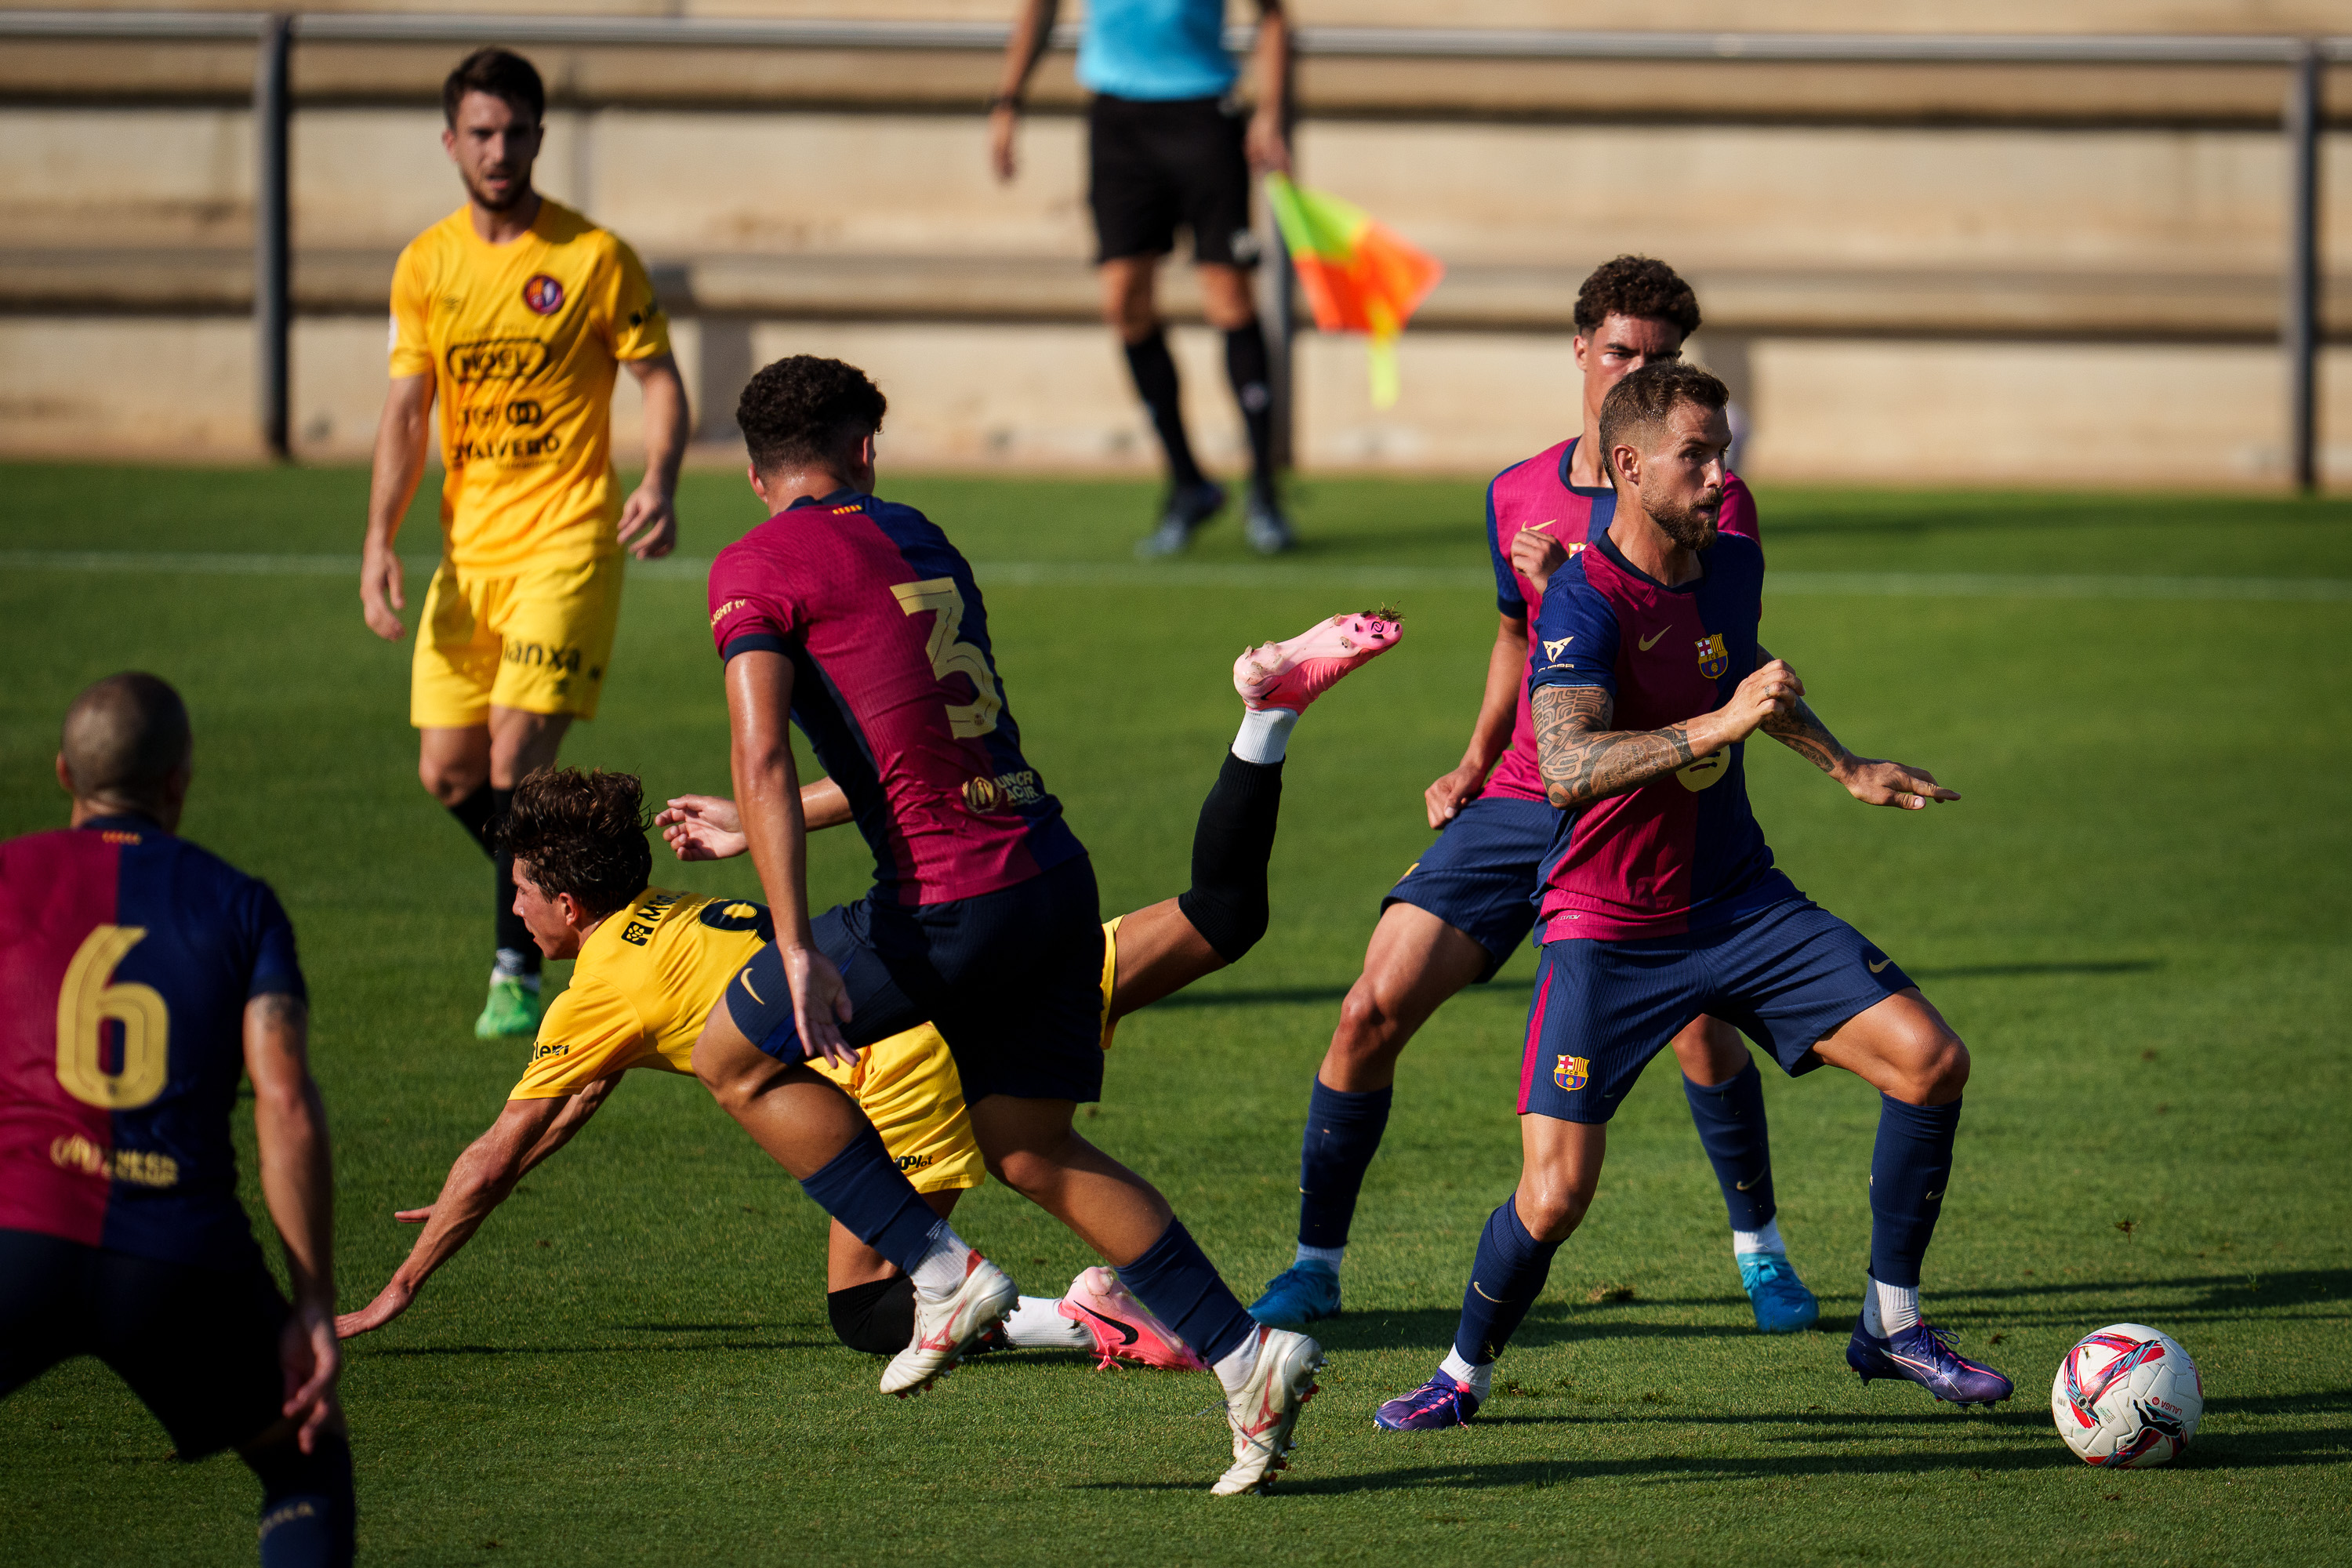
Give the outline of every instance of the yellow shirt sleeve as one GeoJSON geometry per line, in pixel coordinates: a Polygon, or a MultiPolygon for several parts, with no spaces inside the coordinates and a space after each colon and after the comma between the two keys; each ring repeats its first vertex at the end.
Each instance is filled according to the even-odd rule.
{"type": "Polygon", "coordinates": [[[526,1072],[508,1098],[515,1100],[568,1097],[587,1085],[659,1054],[635,1008],[616,990],[592,978],[575,977],[573,984],[547,1007],[526,1072]]]}
{"type": "Polygon", "coordinates": [[[603,312],[611,351],[614,359],[626,363],[671,353],[667,320],[642,262],[629,245],[614,238],[614,260],[603,312]]]}
{"type": "Polygon", "coordinates": [[[392,289],[389,342],[389,376],[398,379],[435,372],[435,355],[427,337],[430,289],[417,245],[413,244],[403,250],[396,263],[392,289]]]}

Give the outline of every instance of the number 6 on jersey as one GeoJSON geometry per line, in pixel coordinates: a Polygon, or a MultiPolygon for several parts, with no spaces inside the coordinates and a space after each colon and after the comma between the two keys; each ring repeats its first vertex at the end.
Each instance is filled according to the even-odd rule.
{"type": "Polygon", "coordinates": [[[952,578],[941,577],[892,586],[903,612],[909,616],[927,610],[937,612],[926,650],[934,674],[940,679],[961,672],[972,681],[977,700],[970,704],[948,704],[947,710],[952,735],[968,739],[992,732],[1003,705],[997,680],[982,649],[959,638],[964,606],[959,588],[952,578]]]}

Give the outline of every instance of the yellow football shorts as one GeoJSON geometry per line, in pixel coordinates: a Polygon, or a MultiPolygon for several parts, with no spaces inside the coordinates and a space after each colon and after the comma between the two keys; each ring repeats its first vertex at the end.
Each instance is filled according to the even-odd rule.
{"type": "Polygon", "coordinates": [[[532,567],[506,576],[463,572],[445,557],[430,583],[418,627],[412,670],[412,724],[418,728],[474,727],[485,724],[491,705],[544,714],[567,713],[584,720],[594,717],[615,633],[624,576],[623,557],[617,553],[587,563],[532,567]]]}

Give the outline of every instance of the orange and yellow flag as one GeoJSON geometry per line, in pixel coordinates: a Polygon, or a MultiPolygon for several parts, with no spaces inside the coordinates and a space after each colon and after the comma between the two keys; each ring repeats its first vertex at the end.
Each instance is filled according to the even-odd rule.
{"type": "Polygon", "coordinates": [[[1394,342],[1405,324],[1444,275],[1444,264],[1407,243],[1351,203],[1299,186],[1278,172],[1266,176],[1267,197],[1320,331],[1356,331],[1368,335],[1371,396],[1374,406],[1387,408],[1397,401],[1399,387],[1394,342]]]}

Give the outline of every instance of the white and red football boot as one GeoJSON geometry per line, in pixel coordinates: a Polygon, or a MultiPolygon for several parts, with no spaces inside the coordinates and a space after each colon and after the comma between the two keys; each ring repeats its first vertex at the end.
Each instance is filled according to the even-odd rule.
{"type": "Polygon", "coordinates": [[[1324,1363],[1323,1351],[1313,1338],[1288,1331],[1260,1327],[1257,1356],[1243,1389],[1227,1396],[1228,1419],[1233,1436],[1234,1463],[1212,1488],[1213,1495],[1230,1496],[1259,1491],[1269,1485],[1276,1472],[1287,1468],[1286,1457],[1293,1446],[1293,1433],[1300,1413],[1318,1390],[1315,1374],[1324,1363]]]}
{"type": "Polygon", "coordinates": [[[1395,646],[1402,637],[1401,615],[1384,607],[1381,610],[1334,616],[1294,637],[1245,649],[1234,665],[1234,686],[1250,710],[1282,708],[1299,713],[1343,677],[1395,646]]]}
{"type": "Polygon", "coordinates": [[[915,1331],[911,1343],[887,1364],[880,1381],[880,1391],[903,1397],[926,1388],[962,1359],[989,1331],[999,1325],[1018,1301],[1017,1286],[1006,1273],[974,1250],[969,1258],[965,1279],[953,1294],[937,1302],[917,1296],[915,1331]]]}

